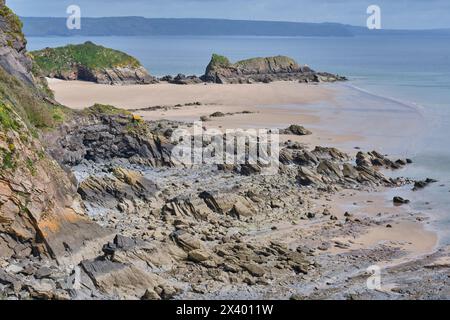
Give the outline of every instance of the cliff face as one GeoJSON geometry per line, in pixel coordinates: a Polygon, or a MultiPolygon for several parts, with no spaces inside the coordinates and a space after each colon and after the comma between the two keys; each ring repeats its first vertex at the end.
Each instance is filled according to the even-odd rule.
{"type": "Polygon", "coordinates": [[[60,262],[76,262],[98,249],[94,247],[95,239],[106,237],[109,233],[90,221],[80,207],[74,180],[46,153],[39,140],[39,127],[45,127],[49,129],[64,117],[64,109],[45,102],[50,99],[42,89],[41,85],[32,74],[33,63],[26,51],[26,45],[18,18],[0,1],[0,8],[0,221],[0,258],[19,257],[32,255],[54,257],[60,262]],[[92,241],[93,246],[88,245],[92,241]]]}
{"type": "Polygon", "coordinates": [[[9,8],[5,6],[5,1],[0,1],[0,66],[7,72],[12,75],[29,84],[33,84],[33,78],[31,74],[32,62],[30,58],[26,53],[26,42],[23,34],[21,30],[22,26],[21,22],[9,8]]]}
{"type": "Polygon", "coordinates": [[[330,82],[334,81],[345,80],[345,78],[333,74],[316,72],[307,66],[301,66],[295,61],[289,57],[281,56],[261,58],[254,58],[237,62],[233,64],[225,57],[214,54],[206,70],[205,74],[202,78],[204,81],[218,83],[244,83],[261,82],[284,81],[317,82],[330,82]]]}
{"type": "Polygon", "coordinates": [[[54,48],[48,48],[31,53],[37,65],[40,69],[43,75],[52,78],[57,78],[65,80],[80,80],[112,85],[133,84],[148,84],[157,82],[136,59],[122,52],[96,45],[91,42],[87,42],[79,45],[69,45],[64,47],[54,48]]]}

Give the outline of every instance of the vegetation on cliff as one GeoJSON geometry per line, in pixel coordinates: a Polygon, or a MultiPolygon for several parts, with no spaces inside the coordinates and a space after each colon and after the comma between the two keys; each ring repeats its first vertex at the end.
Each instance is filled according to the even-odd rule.
{"type": "Polygon", "coordinates": [[[6,27],[4,31],[8,38],[8,46],[13,47],[14,40],[16,40],[25,43],[25,39],[24,35],[22,31],[22,26],[23,26],[21,21],[8,7],[4,5],[0,5],[0,15],[6,22],[6,27]]]}
{"type": "Polygon", "coordinates": [[[41,96],[42,92],[39,91],[39,89],[28,86],[5,72],[1,67],[0,70],[0,103],[3,105],[8,105],[15,110],[30,130],[34,131],[35,128],[46,129],[52,128],[56,125],[62,122],[66,115],[70,110],[64,107],[57,105],[53,105],[49,103],[41,96]]]}
{"type": "Polygon", "coordinates": [[[68,80],[78,80],[87,81],[105,84],[148,84],[157,82],[140,63],[137,59],[123,52],[97,45],[89,41],[85,43],[77,45],[68,45],[63,47],[53,48],[48,48],[31,53],[37,68],[43,76],[68,80]]]}

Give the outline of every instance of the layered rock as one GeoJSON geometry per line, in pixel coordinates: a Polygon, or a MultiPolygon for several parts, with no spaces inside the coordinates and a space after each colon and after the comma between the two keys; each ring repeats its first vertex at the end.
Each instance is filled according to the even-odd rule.
{"type": "Polygon", "coordinates": [[[64,47],[54,48],[47,48],[39,51],[35,51],[31,53],[38,66],[46,77],[55,78],[66,80],[80,80],[113,85],[142,84],[156,83],[158,81],[149,74],[147,70],[134,58],[122,52],[96,45],[91,42],[87,42],[79,45],[69,45],[64,47]]]}
{"type": "Polygon", "coordinates": [[[232,63],[225,57],[219,55],[213,54],[212,58],[202,78],[203,81],[217,83],[244,83],[282,81],[319,82],[331,82],[345,80],[345,78],[340,76],[327,73],[316,72],[307,66],[300,66],[297,62],[290,58],[285,56],[280,56],[261,58],[255,58],[232,63]]]}
{"type": "Polygon", "coordinates": [[[80,164],[84,161],[91,161],[98,162],[116,159],[123,159],[131,163],[152,166],[172,166],[170,155],[172,146],[164,135],[153,132],[148,125],[138,117],[129,112],[104,105],[96,105],[87,109],[83,113],[75,115],[72,119],[56,130],[45,135],[49,152],[60,163],[69,167],[80,164]]]}
{"type": "Polygon", "coordinates": [[[28,84],[33,84],[33,77],[31,73],[32,65],[32,61],[26,53],[26,41],[21,29],[22,27],[22,23],[18,18],[5,4],[3,0],[0,3],[0,66],[8,73],[28,84]]]}
{"type": "Polygon", "coordinates": [[[0,10],[0,84],[1,88],[0,105],[0,257],[4,258],[29,256],[52,257],[62,263],[75,263],[86,257],[95,256],[100,248],[95,242],[100,238],[102,243],[109,236],[110,232],[91,222],[80,208],[79,197],[76,192],[75,180],[68,174],[46,153],[37,137],[37,126],[51,126],[54,120],[53,116],[62,114],[62,109],[47,104],[44,94],[34,80],[32,73],[32,64],[26,52],[26,43],[22,34],[20,20],[2,3],[0,10]]]}

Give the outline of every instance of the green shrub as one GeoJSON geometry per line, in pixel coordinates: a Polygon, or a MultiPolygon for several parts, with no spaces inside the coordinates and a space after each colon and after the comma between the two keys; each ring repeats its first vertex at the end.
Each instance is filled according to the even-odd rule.
{"type": "Polygon", "coordinates": [[[46,76],[55,73],[63,73],[72,71],[77,66],[82,66],[91,70],[98,70],[119,67],[137,67],[141,66],[140,62],[136,59],[120,51],[115,50],[96,45],[91,42],[87,42],[79,45],[68,45],[63,47],[53,48],[47,48],[42,50],[31,52],[35,62],[46,76]]]}

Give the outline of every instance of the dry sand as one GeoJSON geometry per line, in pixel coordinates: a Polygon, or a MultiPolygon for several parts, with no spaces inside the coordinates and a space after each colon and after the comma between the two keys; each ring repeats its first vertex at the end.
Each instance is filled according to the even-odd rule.
{"type": "MultiPolygon", "coordinates": [[[[412,130],[419,126],[421,119],[419,114],[405,110],[394,110],[403,113],[403,117],[395,117],[395,121],[390,121],[392,110],[375,109],[359,110],[347,109],[334,102],[339,91],[336,87],[328,85],[311,85],[292,82],[276,82],[269,84],[231,85],[175,85],[164,83],[154,85],[134,86],[110,86],[77,81],[65,81],[49,79],[50,86],[55,92],[56,100],[69,107],[76,109],[83,109],[96,103],[109,104],[126,109],[142,109],[155,106],[171,106],[196,102],[202,105],[184,106],[174,109],[150,111],[141,110],[133,111],[148,120],[164,119],[190,122],[198,121],[201,116],[207,116],[214,112],[237,113],[250,110],[251,114],[238,114],[212,119],[204,124],[208,127],[231,128],[284,128],[290,124],[300,124],[313,129],[313,136],[282,136],[281,140],[291,139],[311,145],[326,145],[339,147],[348,152],[355,152],[354,146],[364,145],[364,140],[369,147],[380,148],[389,141],[394,147],[404,145],[411,135],[412,130]],[[325,103],[329,106],[320,112],[311,107],[313,103],[325,103]],[[369,114],[371,119],[368,123],[364,117],[369,114]],[[399,135],[399,127],[407,130],[399,135]]],[[[395,208],[384,193],[374,194],[359,193],[350,195],[341,195],[334,199],[333,214],[340,215],[347,210],[356,216],[374,215],[380,213],[393,217],[402,216],[390,229],[385,226],[372,227],[369,232],[352,241],[351,249],[374,246],[383,243],[401,247],[407,251],[409,259],[434,251],[437,244],[437,237],[435,233],[425,229],[423,224],[408,216],[409,208],[395,208]],[[356,202],[364,204],[349,209],[350,204],[356,202]]],[[[335,239],[346,242],[351,239],[335,239]]]]}
{"type": "Polygon", "coordinates": [[[333,97],[333,90],[324,86],[302,84],[294,82],[275,82],[270,84],[232,85],[203,84],[197,85],[178,85],[163,83],[151,85],[111,86],[79,81],[67,81],[48,79],[50,86],[55,92],[56,100],[69,107],[76,109],[87,108],[95,103],[110,104],[123,108],[142,108],[159,105],[173,105],[199,101],[204,104],[246,107],[261,105],[288,104],[305,104],[333,97]]]}

